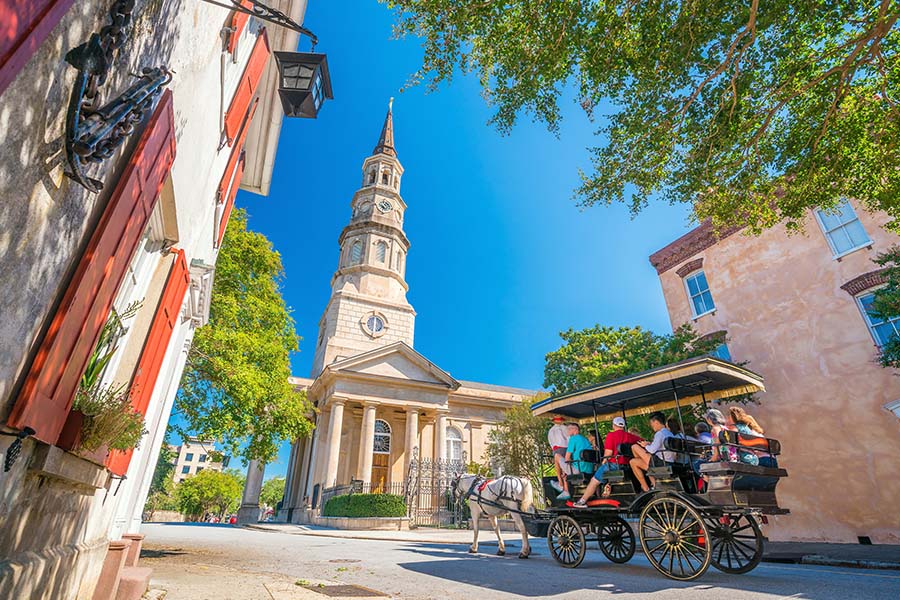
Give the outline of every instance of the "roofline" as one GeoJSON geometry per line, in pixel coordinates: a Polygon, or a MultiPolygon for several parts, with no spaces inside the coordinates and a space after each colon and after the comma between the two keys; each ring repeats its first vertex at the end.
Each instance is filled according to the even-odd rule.
{"type": "Polygon", "coordinates": [[[743,229],[743,226],[733,226],[716,230],[711,221],[707,219],[699,225],[649,256],[649,261],[659,275],[669,270],[675,266],[743,229]]]}

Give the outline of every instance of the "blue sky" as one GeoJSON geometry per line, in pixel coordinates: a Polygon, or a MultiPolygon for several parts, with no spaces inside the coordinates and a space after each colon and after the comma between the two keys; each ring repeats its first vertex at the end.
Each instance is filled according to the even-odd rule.
{"type": "MultiPolygon", "coordinates": [[[[578,168],[589,168],[588,146],[595,145],[594,128],[574,101],[566,103],[559,139],[525,116],[510,136],[504,137],[486,123],[491,115],[473,78],[459,78],[432,94],[420,86],[399,93],[422,56],[417,39],[392,40],[392,14],[378,2],[331,2],[311,1],[304,24],[319,36],[318,51],[327,52],[335,99],[325,104],[317,120],[286,119],[281,135],[271,191],[267,198],[240,191],[236,203],[250,213],[250,227],[267,235],[282,256],[286,274],[284,293],[303,339],[300,352],[292,358],[296,376],[309,376],[319,320],[330,293],[329,283],[338,259],[337,238],[350,216],[349,201],[361,182],[361,165],[376,143],[389,97],[394,96],[395,143],[405,171],[401,193],[408,206],[404,228],[412,244],[407,261],[408,298],[417,312],[415,348],[457,378],[536,389],[542,386],[544,355],[560,346],[559,331],[594,325],[640,325],[659,332],[671,331],[657,276],[647,256],[689,229],[687,208],[655,204],[633,221],[623,206],[577,209],[571,192],[578,184],[578,168]]],[[[267,470],[267,477],[286,471],[286,448],[267,470]]]]}

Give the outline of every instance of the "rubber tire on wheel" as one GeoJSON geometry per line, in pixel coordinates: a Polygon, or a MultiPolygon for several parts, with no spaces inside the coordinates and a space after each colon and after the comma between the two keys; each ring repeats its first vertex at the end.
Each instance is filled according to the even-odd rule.
{"type": "Polygon", "coordinates": [[[563,566],[569,568],[578,567],[584,559],[586,551],[586,541],[582,528],[573,518],[566,516],[558,516],[549,525],[547,538],[549,551],[556,561],[563,566]]]}
{"type": "Polygon", "coordinates": [[[620,517],[601,523],[597,531],[598,544],[605,557],[613,562],[621,564],[626,563],[633,557],[636,549],[636,542],[634,533],[629,524],[620,517]]]}
{"type": "Polygon", "coordinates": [[[710,565],[711,555],[708,532],[704,521],[700,513],[684,501],[675,497],[660,497],[651,501],[641,513],[639,523],[639,533],[643,550],[648,559],[657,570],[672,579],[682,581],[691,581],[703,575],[710,565]]]}
{"type": "Polygon", "coordinates": [[[718,518],[707,519],[706,523],[709,534],[711,553],[711,564],[720,571],[731,574],[744,574],[754,569],[761,561],[763,554],[763,536],[760,528],[754,517],[750,515],[738,514],[736,515],[724,515],[731,518],[729,525],[723,525],[718,518]]]}

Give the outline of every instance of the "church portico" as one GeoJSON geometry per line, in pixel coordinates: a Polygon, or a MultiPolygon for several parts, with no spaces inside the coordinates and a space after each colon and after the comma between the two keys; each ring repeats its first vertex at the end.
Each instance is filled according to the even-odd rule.
{"type": "Polygon", "coordinates": [[[366,490],[399,492],[405,484],[410,462],[416,450],[420,459],[484,462],[489,432],[503,417],[504,410],[534,395],[534,391],[459,381],[413,348],[416,312],[407,299],[406,257],[411,245],[402,228],[407,205],[399,193],[403,170],[394,147],[393,116],[389,108],[376,148],[362,164],[362,186],[350,200],[350,221],[338,237],[338,265],[331,282],[331,295],[321,318],[310,380],[295,379],[297,387],[305,389],[317,412],[313,438],[297,442],[291,453],[284,504],[279,519],[297,521],[321,497],[324,489],[360,480],[366,490]]]}

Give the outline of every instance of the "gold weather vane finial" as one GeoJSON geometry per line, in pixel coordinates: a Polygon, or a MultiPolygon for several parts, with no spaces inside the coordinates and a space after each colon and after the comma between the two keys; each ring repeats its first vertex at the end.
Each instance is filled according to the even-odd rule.
{"type": "Polygon", "coordinates": [[[392,106],[394,99],[394,97],[390,97],[389,102],[389,111],[392,111],[392,106]]]}

